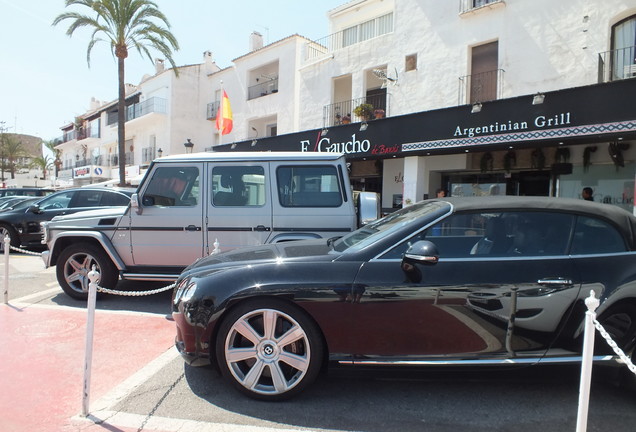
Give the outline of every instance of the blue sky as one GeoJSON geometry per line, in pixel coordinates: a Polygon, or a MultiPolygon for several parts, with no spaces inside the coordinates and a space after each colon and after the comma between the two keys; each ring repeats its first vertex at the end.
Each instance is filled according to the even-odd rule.
{"type": "MultiPolygon", "coordinates": [[[[94,47],[89,68],[86,59],[86,50],[90,35],[88,30],[78,30],[71,39],[65,34],[68,24],[64,22],[55,27],[51,26],[53,19],[65,10],[63,0],[0,0],[0,33],[2,66],[0,70],[0,120],[10,132],[22,133],[52,139],[61,136],[60,128],[88,110],[91,97],[106,101],[115,100],[117,93],[117,79],[116,60],[112,57],[109,46],[103,43],[94,47]]],[[[329,34],[327,15],[328,11],[347,2],[346,0],[325,0],[314,2],[295,0],[238,0],[227,2],[211,0],[155,0],[159,8],[167,17],[181,49],[173,55],[177,65],[202,63],[204,51],[211,50],[219,67],[231,66],[231,60],[248,52],[249,36],[253,30],[260,32],[267,44],[296,33],[314,40],[329,34]]],[[[137,85],[143,75],[153,73],[154,66],[146,57],[142,58],[135,50],[126,61],[126,81],[137,85]]],[[[72,8],[79,11],[83,8],[72,8]]]]}

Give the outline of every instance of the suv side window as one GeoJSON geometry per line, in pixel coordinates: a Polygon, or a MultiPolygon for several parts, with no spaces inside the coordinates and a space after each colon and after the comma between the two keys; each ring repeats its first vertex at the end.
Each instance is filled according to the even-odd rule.
{"type": "Polygon", "coordinates": [[[155,170],[147,188],[142,198],[142,204],[145,206],[162,206],[166,207],[179,206],[183,207],[192,206],[196,206],[199,198],[199,169],[196,167],[158,167],[155,170]]]}
{"type": "Polygon", "coordinates": [[[277,178],[279,202],[284,207],[338,207],[342,205],[342,193],[336,167],[331,166],[282,166],[277,169],[277,178]]]}
{"type": "Polygon", "coordinates": [[[123,194],[112,191],[104,191],[104,192],[101,198],[100,205],[103,206],[127,206],[130,202],[130,198],[123,194]]]}
{"type": "Polygon", "coordinates": [[[102,191],[84,190],[78,190],[75,195],[72,205],[73,208],[88,207],[95,207],[99,206],[102,195],[102,191]]]}
{"type": "Polygon", "coordinates": [[[577,219],[571,250],[571,255],[626,252],[626,243],[620,233],[612,226],[606,222],[595,218],[579,216],[577,219]]]}
{"type": "Polygon", "coordinates": [[[263,206],[266,201],[264,168],[261,166],[218,166],[213,168],[212,173],[212,204],[217,207],[246,206],[263,206]]]}

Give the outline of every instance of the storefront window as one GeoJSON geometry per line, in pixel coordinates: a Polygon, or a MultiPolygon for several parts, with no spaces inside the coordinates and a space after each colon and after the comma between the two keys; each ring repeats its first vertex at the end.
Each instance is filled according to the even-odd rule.
{"type": "Polygon", "coordinates": [[[636,168],[636,163],[626,163],[624,167],[617,168],[616,166],[610,164],[602,165],[593,165],[586,171],[580,166],[575,166],[571,175],[561,176],[559,187],[559,196],[563,197],[576,198],[581,199],[581,192],[584,187],[592,187],[594,201],[615,205],[633,213],[634,205],[634,192],[635,182],[634,175],[636,168]]]}
{"type": "Polygon", "coordinates": [[[479,196],[491,196],[506,195],[506,183],[453,183],[451,186],[451,196],[456,197],[479,196]]]}

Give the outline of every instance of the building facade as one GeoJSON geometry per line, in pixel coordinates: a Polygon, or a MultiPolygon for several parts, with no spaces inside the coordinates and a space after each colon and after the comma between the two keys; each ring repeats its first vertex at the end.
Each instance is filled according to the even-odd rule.
{"type": "MultiPolygon", "coordinates": [[[[301,67],[301,132],[261,143],[263,150],[341,151],[348,154],[356,187],[382,192],[382,206],[387,209],[432,196],[437,188],[445,188],[453,195],[513,194],[579,197],[583,187],[593,187],[596,200],[616,204],[633,211],[636,116],[630,95],[636,94],[636,55],[636,0],[610,0],[600,7],[596,1],[568,0],[555,3],[548,0],[462,0],[442,2],[431,0],[361,0],[349,2],[330,12],[331,36],[306,44],[301,67]]],[[[245,150],[244,142],[234,146],[245,150]]]]}
{"type": "MultiPolygon", "coordinates": [[[[212,53],[205,51],[204,61],[200,64],[179,67],[178,76],[170,69],[165,69],[162,60],[155,61],[155,74],[144,76],[139,85],[126,85],[126,155],[126,181],[133,182],[144,173],[152,160],[159,156],[186,152],[185,143],[203,141],[213,134],[213,125],[206,120],[205,103],[208,99],[203,89],[207,88],[208,76],[219,70],[212,58],[212,53]]],[[[63,134],[56,148],[60,153],[57,168],[58,185],[80,185],[119,180],[118,166],[119,158],[117,141],[118,114],[117,99],[106,104],[92,99],[90,110],[62,128],[63,134]]]]}
{"type": "MultiPolygon", "coordinates": [[[[222,69],[199,66],[195,90],[184,73],[178,79],[166,71],[142,82],[130,96],[132,104],[160,96],[163,78],[170,81],[166,113],[138,122],[140,130],[127,127],[127,136],[133,137],[134,157],[144,159],[140,149],[158,147],[169,153],[184,152],[184,140],[190,137],[196,151],[270,151],[285,150],[342,152],[348,156],[355,188],[380,192],[386,211],[433,195],[437,188],[447,189],[451,195],[485,195],[498,194],[579,197],[583,187],[593,187],[595,199],[633,210],[636,163],[636,107],[632,101],[636,86],[636,0],[608,0],[601,5],[592,0],[448,0],[353,0],[327,13],[330,21],[329,35],[313,42],[297,35],[263,46],[259,34],[253,34],[250,52],[233,60],[233,66],[222,69]],[[213,122],[223,89],[229,95],[234,116],[234,130],[228,135],[216,135],[213,122]]],[[[69,164],[83,159],[82,139],[62,146],[69,164]]],[[[93,145],[100,148],[99,155],[116,146],[116,127],[93,145]]],[[[107,116],[107,106],[83,116],[87,123],[107,116]]]]}

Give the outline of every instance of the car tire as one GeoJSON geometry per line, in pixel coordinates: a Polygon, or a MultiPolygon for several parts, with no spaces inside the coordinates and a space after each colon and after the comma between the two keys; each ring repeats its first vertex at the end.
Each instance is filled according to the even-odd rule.
{"type": "MultiPolygon", "coordinates": [[[[629,303],[622,303],[613,306],[599,316],[598,320],[617,346],[622,349],[632,362],[636,361],[636,305],[629,303]]],[[[618,384],[630,392],[636,392],[636,376],[625,364],[621,364],[618,378],[618,384]]],[[[595,350],[603,354],[615,355],[614,351],[610,347],[603,338],[597,337],[596,344],[600,344],[600,350],[595,350]]]]}
{"type": "Polygon", "coordinates": [[[86,300],[88,296],[89,283],[88,274],[92,269],[92,265],[96,265],[96,270],[99,274],[98,285],[104,288],[113,289],[118,281],[118,274],[116,268],[110,259],[99,247],[86,243],[80,243],[69,246],[61,252],[57,260],[56,273],[58,282],[65,293],[71,297],[78,300],[86,300]]]}
{"type": "Polygon", "coordinates": [[[621,303],[613,306],[599,316],[598,320],[617,345],[622,349],[630,348],[633,343],[636,336],[636,305],[629,303],[621,303]]]}
{"type": "Polygon", "coordinates": [[[20,242],[18,233],[11,226],[4,224],[0,224],[0,253],[4,253],[4,240],[5,236],[9,236],[10,240],[10,246],[15,247],[20,247],[20,242]]]}
{"type": "Polygon", "coordinates": [[[273,401],[287,399],[299,393],[314,381],[320,371],[324,352],[322,338],[315,324],[303,311],[288,303],[275,299],[247,300],[230,311],[221,324],[216,343],[216,356],[221,373],[228,380],[242,393],[254,399],[273,401]]]}

